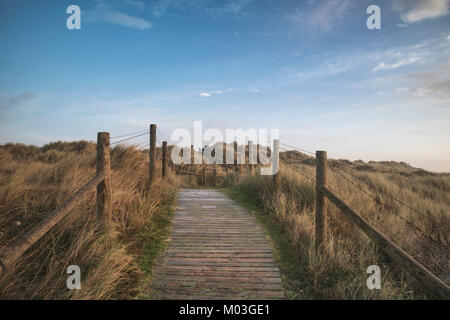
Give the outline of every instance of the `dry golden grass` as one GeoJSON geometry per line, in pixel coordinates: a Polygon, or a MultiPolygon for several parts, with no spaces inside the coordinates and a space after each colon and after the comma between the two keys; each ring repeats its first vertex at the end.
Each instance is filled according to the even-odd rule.
{"type": "MultiPolygon", "coordinates": [[[[244,193],[261,203],[267,214],[281,226],[284,234],[295,248],[299,266],[303,269],[301,282],[294,295],[301,298],[336,299],[414,299],[429,298],[418,283],[386,257],[373,243],[336,208],[332,204],[328,203],[329,221],[329,242],[324,253],[317,256],[314,251],[314,225],[315,185],[309,179],[298,173],[299,169],[315,177],[314,161],[303,154],[300,161],[295,161],[293,156],[282,155],[281,158],[296,163],[290,166],[282,165],[279,184],[272,183],[272,177],[256,176],[243,178],[237,186],[244,193]],[[381,290],[368,290],[366,286],[366,270],[369,265],[379,265],[383,273],[381,290]]],[[[405,164],[389,163],[368,163],[330,160],[330,165],[334,164],[345,165],[346,171],[374,186],[377,191],[373,191],[366,186],[365,189],[376,195],[381,205],[354,187],[331,169],[328,170],[328,186],[346,203],[435,274],[445,281],[449,281],[449,271],[450,189],[450,174],[434,174],[412,168],[405,164]],[[423,216],[406,208],[380,191],[390,194],[424,214],[423,216]],[[399,216],[411,222],[425,233],[412,230],[399,216]]],[[[353,180],[360,185],[365,186],[360,180],[353,180]]]]}
{"type": "MultiPolygon", "coordinates": [[[[20,278],[20,282],[4,273],[0,277],[0,296],[5,299],[109,299],[132,298],[137,296],[143,272],[138,263],[143,245],[138,237],[142,229],[150,230],[151,216],[157,214],[159,206],[170,201],[180,182],[177,177],[170,175],[168,180],[157,179],[148,193],[146,188],[148,177],[148,156],[142,151],[138,151],[133,147],[116,146],[111,152],[112,185],[113,195],[113,221],[111,230],[105,234],[95,217],[95,191],[86,198],[49,232],[26,252],[12,270],[20,278]],[[81,267],[82,289],[70,291],[66,288],[67,267],[73,264],[81,267]]],[[[81,141],[70,143],[53,143],[40,148],[18,144],[9,144],[0,147],[0,237],[0,242],[4,247],[17,239],[66,199],[77,189],[95,175],[95,144],[81,141]]]]}
{"type": "MultiPolygon", "coordinates": [[[[148,155],[131,147],[126,148],[118,146],[112,149],[111,158],[113,190],[113,226],[109,233],[104,233],[95,218],[94,192],[73,210],[23,256],[12,271],[19,277],[20,282],[3,273],[0,277],[0,297],[8,299],[117,299],[143,297],[142,282],[151,265],[141,265],[143,251],[155,253],[151,242],[159,236],[152,219],[172,198],[174,192],[180,185],[193,187],[203,185],[199,177],[169,176],[168,181],[156,180],[148,194],[146,186],[148,178],[148,155]],[[82,273],[82,290],[69,291],[66,287],[66,267],[71,264],[80,265],[82,273]]],[[[265,213],[283,230],[283,235],[295,249],[295,263],[301,269],[293,296],[297,298],[341,299],[411,299],[428,298],[420,285],[391,261],[333,206],[329,204],[329,244],[321,255],[314,253],[314,212],[315,190],[312,182],[297,172],[298,168],[315,176],[314,160],[299,154],[289,155],[285,154],[281,157],[294,163],[294,168],[282,166],[279,184],[272,183],[272,178],[259,176],[247,177],[243,171],[237,188],[265,208],[265,213]],[[366,286],[366,268],[373,264],[380,265],[383,275],[382,290],[368,290],[366,286]]],[[[381,205],[356,189],[330,169],[328,176],[329,187],[344,201],[443,280],[449,279],[450,174],[434,174],[402,164],[389,162],[368,163],[330,160],[330,165],[335,163],[346,168],[350,173],[374,186],[376,191],[364,188],[376,195],[381,205]],[[383,194],[388,193],[421,212],[423,216],[406,208],[383,194]],[[415,224],[423,233],[411,230],[399,216],[415,224]]],[[[21,236],[95,174],[95,144],[81,141],[72,143],[53,143],[40,148],[15,144],[0,146],[0,244],[6,246],[21,236]]],[[[218,181],[224,186],[234,185],[236,177],[230,168],[230,174],[218,181]]],[[[202,166],[184,166],[187,171],[201,172],[202,166]]],[[[223,168],[218,166],[219,176],[224,174],[223,168]]]]}

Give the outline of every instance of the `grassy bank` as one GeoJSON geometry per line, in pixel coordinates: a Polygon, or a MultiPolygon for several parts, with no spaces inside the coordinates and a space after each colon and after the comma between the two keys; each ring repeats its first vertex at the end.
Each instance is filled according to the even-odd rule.
{"type": "MultiPolygon", "coordinates": [[[[238,184],[225,190],[230,196],[251,210],[258,219],[265,227],[272,240],[283,277],[286,293],[289,298],[312,299],[425,299],[430,297],[417,282],[383,254],[373,243],[335,208],[329,204],[329,242],[323,253],[316,254],[314,250],[314,213],[315,191],[314,183],[298,173],[297,169],[302,169],[314,176],[314,168],[308,160],[290,167],[282,167],[278,184],[273,183],[272,177],[256,176],[242,178],[238,184]],[[370,265],[380,265],[382,276],[382,285],[380,290],[369,290],[365,284],[369,275],[365,272],[370,265]]],[[[372,224],[387,235],[437,275],[445,280],[448,274],[448,212],[450,196],[444,191],[450,180],[448,175],[422,174],[402,164],[398,167],[390,163],[377,163],[363,164],[359,162],[356,166],[365,166],[365,170],[356,170],[349,165],[351,172],[367,180],[381,190],[392,193],[396,197],[426,213],[428,218],[424,219],[404,208],[389,198],[378,194],[380,202],[386,205],[381,206],[353,189],[330,170],[328,178],[330,187],[343,199],[372,224]],[[427,233],[423,234],[413,232],[407,225],[403,224],[399,216],[409,220],[427,233]]]]}
{"type": "Polygon", "coordinates": [[[174,206],[176,198],[175,194],[172,194],[170,201],[160,207],[156,213],[152,215],[148,224],[142,228],[139,237],[142,244],[142,250],[139,261],[139,264],[145,275],[141,282],[138,297],[140,299],[149,299],[151,294],[150,289],[150,285],[152,281],[154,273],[154,268],[157,264],[167,245],[171,230],[171,225],[175,206],[174,206]]]}
{"type": "MultiPolygon", "coordinates": [[[[151,268],[153,260],[161,246],[161,240],[170,218],[170,207],[179,184],[178,176],[169,176],[168,180],[157,179],[148,190],[148,157],[144,151],[139,151],[134,148],[117,146],[111,150],[113,218],[110,232],[104,233],[101,225],[95,218],[95,191],[73,209],[70,213],[24,254],[12,270],[19,280],[4,273],[0,275],[0,296],[5,299],[134,299],[140,292],[143,280],[151,268]],[[81,269],[81,290],[68,290],[66,286],[67,275],[66,270],[69,265],[78,265],[81,269]]],[[[24,234],[95,174],[95,144],[83,141],[70,143],[52,143],[41,148],[16,144],[0,146],[0,243],[5,247],[24,234]]]]}

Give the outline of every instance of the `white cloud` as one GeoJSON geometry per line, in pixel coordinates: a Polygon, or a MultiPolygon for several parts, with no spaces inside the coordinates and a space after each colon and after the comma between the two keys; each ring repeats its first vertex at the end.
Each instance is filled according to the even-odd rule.
{"type": "Polygon", "coordinates": [[[218,9],[223,11],[223,13],[230,13],[234,15],[246,15],[248,14],[244,12],[245,7],[249,5],[249,4],[253,2],[253,0],[233,0],[229,2],[221,9],[218,9]]]}
{"type": "Polygon", "coordinates": [[[400,18],[404,23],[409,24],[424,20],[445,16],[449,13],[450,0],[395,0],[394,5],[394,9],[400,13],[400,18]]]}
{"type": "MultiPolygon", "coordinates": [[[[86,12],[88,22],[105,22],[127,27],[143,30],[152,28],[152,23],[145,19],[137,17],[132,16],[118,11],[110,5],[100,1],[94,9],[86,12]]],[[[140,9],[140,2],[136,1],[127,1],[122,4],[131,5],[136,8],[140,9]]]]}
{"type": "Polygon", "coordinates": [[[139,10],[143,10],[145,7],[146,6],[144,2],[136,0],[122,0],[124,5],[129,5],[138,9],[139,10]]]}
{"type": "Polygon", "coordinates": [[[229,93],[233,91],[233,88],[230,88],[226,90],[213,90],[208,92],[204,92],[199,95],[201,97],[211,97],[213,95],[219,95],[225,93],[229,93]]]}
{"type": "MultiPolygon", "coordinates": [[[[360,85],[367,85],[391,92],[395,88],[400,86],[405,87],[413,87],[413,85],[404,79],[399,81],[398,76],[407,72],[411,72],[421,70],[428,70],[440,64],[450,58],[450,41],[446,41],[446,36],[432,39],[428,39],[418,43],[404,46],[398,46],[390,48],[368,49],[361,49],[336,53],[332,56],[325,52],[319,56],[316,63],[312,63],[300,69],[296,66],[279,68],[282,75],[280,82],[284,85],[296,85],[330,77],[342,77],[346,74],[357,74],[367,73],[367,80],[357,84],[360,85]]],[[[437,84],[436,88],[442,88],[443,84],[437,84]]]]}
{"type": "Polygon", "coordinates": [[[372,70],[375,71],[386,69],[394,69],[417,62],[419,59],[419,57],[410,57],[408,58],[402,59],[390,64],[385,64],[387,63],[382,62],[376,67],[372,70]]]}
{"type": "Polygon", "coordinates": [[[151,7],[151,12],[153,16],[158,17],[159,17],[164,14],[173,1],[171,0],[159,0],[161,1],[154,2],[151,7]]]}
{"type": "Polygon", "coordinates": [[[224,3],[222,2],[211,0],[158,0],[150,4],[150,11],[153,16],[158,17],[163,15],[171,9],[174,9],[184,11],[192,11],[206,13],[214,17],[232,16],[238,18],[250,15],[250,13],[245,9],[255,0],[229,0],[224,3]]]}
{"type": "Polygon", "coordinates": [[[432,69],[425,72],[419,72],[407,75],[407,79],[415,81],[415,87],[409,91],[420,97],[427,96],[434,96],[440,99],[450,99],[450,62],[447,63],[439,65],[432,69]]]}
{"type": "Polygon", "coordinates": [[[341,22],[345,21],[350,9],[354,3],[350,0],[330,0],[328,1],[323,1],[321,4],[310,9],[287,14],[287,19],[293,23],[304,25],[305,21],[310,26],[316,29],[320,29],[324,31],[329,31],[341,22]]]}
{"type": "Polygon", "coordinates": [[[121,13],[119,12],[112,11],[105,13],[103,16],[104,21],[123,26],[128,27],[130,27],[143,30],[144,29],[150,29],[152,26],[151,22],[141,18],[130,16],[126,14],[121,13]]]}

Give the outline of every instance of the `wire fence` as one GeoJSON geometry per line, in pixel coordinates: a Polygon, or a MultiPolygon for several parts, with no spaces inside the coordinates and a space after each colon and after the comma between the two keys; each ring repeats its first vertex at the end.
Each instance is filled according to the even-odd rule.
{"type": "Polygon", "coordinates": [[[429,217],[425,214],[410,206],[399,199],[377,187],[355,175],[344,169],[344,167],[337,163],[331,163],[332,166],[334,166],[335,170],[341,170],[349,175],[356,180],[357,180],[363,183],[367,186],[375,191],[384,195],[390,198],[406,208],[413,212],[418,214],[424,218],[428,219],[429,217]]]}
{"type": "MultiPolygon", "coordinates": [[[[121,135],[112,137],[110,138],[113,139],[126,138],[117,141],[113,141],[110,146],[114,146],[143,136],[148,135],[149,135],[149,130],[141,130],[143,131],[139,131],[121,135]]],[[[165,134],[157,127],[157,130],[156,128],[158,134],[156,138],[156,142],[158,146],[162,147],[162,143],[160,138],[159,137],[160,135],[163,139],[163,141],[168,141],[165,134]]],[[[143,143],[138,143],[137,146],[136,145],[137,150],[142,150],[150,146],[150,142],[141,142],[143,143]]]]}
{"type": "Polygon", "coordinates": [[[131,140],[145,135],[149,135],[149,133],[147,132],[145,133],[144,133],[132,136],[128,138],[119,140],[114,142],[110,144],[111,146],[116,145],[120,143],[122,143],[126,141],[130,141],[131,140]]]}
{"type": "MultiPolygon", "coordinates": [[[[280,142],[280,145],[284,145],[286,147],[291,148],[297,151],[299,151],[310,155],[314,157],[316,156],[315,152],[310,151],[303,149],[299,148],[283,143],[280,142]]],[[[287,150],[285,151],[289,151],[291,150],[287,150]]]]}
{"type": "MultiPolygon", "coordinates": [[[[435,227],[439,227],[431,218],[429,214],[426,214],[403,201],[390,193],[378,188],[367,180],[353,173],[352,168],[339,161],[331,160],[328,163],[333,172],[341,179],[343,179],[359,192],[369,197],[382,208],[386,208],[386,203],[382,201],[379,195],[382,195],[394,201],[404,208],[412,212],[425,219],[435,227]],[[373,192],[368,191],[367,188],[373,192]]],[[[427,232],[404,216],[393,210],[389,211],[399,219],[410,229],[417,235],[421,236],[432,242],[442,245],[442,242],[435,239],[427,232]]],[[[320,180],[320,175],[316,178],[315,174],[310,172],[298,163],[292,163],[280,157],[280,163],[304,177],[316,185],[320,180]]],[[[110,139],[118,139],[109,145],[114,146],[142,137],[151,135],[148,129],[112,137],[110,139]]],[[[139,161],[123,172],[115,171],[111,183],[116,187],[124,182],[126,177],[129,177],[130,173],[138,169],[143,163],[139,161]]],[[[309,159],[315,159],[316,154],[314,152],[283,143],[279,143],[284,147],[280,147],[281,151],[288,152],[294,150],[302,153],[303,157],[299,160],[305,160],[304,155],[309,159]]],[[[23,280],[0,261],[0,265],[9,275],[13,279],[21,285],[23,285],[23,280]]],[[[140,151],[152,145],[149,141],[140,141],[135,146],[136,150],[140,151]]],[[[161,140],[157,137],[160,136],[166,141],[165,136],[161,130],[157,128],[158,135],[153,137],[158,145],[162,146],[161,140]]],[[[412,251],[412,248],[404,243],[402,239],[395,237],[412,251]]],[[[298,152],[294,152],[294,157],[301,156],[298,152]]],[[[326,186],[334,192],[333,188],[326,186]]],[[[44,250],[39,254],[44,254],[44,250]]]]}
{"type": "Polygon", "coordinates": [[[165,141],[169,141],[166,137],[166,135],[158,128],[160,127],[157,127],[157,131],[159,134],[164,140],[165,141]]]}
{"type": "Polygon", "coordinates": [[[148,132],[148,130],[143,130],[135,132],[134,132],[118,136],[111,137],[110,139],[114,139],[126,137],[139,134],[148,132]]]}
{"type": "MultiPolygon", "coordinates": [[[[299,166],[295,166],[285,161],[280,158],[280,161],[285,165],[292,169],[296,172],[305,177],[309,180],[316,184],[316,179],[313,175],[308,173],[306,170],[302,170],[299,166]]],[[[402,245],[402,247],[407,249],[410,252],[415,254],[418,252],[411,247],[411,246],[396,235],[390,234],[390,237],[393,238],[395,237],[402,245]]],[[[327,186],[332,192],[336,193],[336,191],[331,186],[327,186]]],[[[328,217],[332,220],[335,225],[337,225],[332,216],[328,217]]],[[[376,223],[379,227],[384,227],[381,223],[376,223]]],[[[280,148],[281,150],[286,151],[290,151],[283,148],[280,148]]],[[[372,199],[377,200],[377,199],[372,197],[371,195],[367,193],[367,194],[371,196],[372,199]]],[[[373,220],[372,223],[374,223],[373,220]]]]}
{"type": "MultiPolygon", "coordinates": [[[[378,188],[367,181],[353,174],[344,168],[338,162],[330,161],[329,166],[339,177],[343,179],[360,192],[371,198],[376,203],[382,207],[386,207],[386,204],[382,202],[379,198],[366,190],[360,185],[350,179],[352,178],[363,183],[371,189],[397,202],[402,206],[424,218],[435,227],[438,227],[434,221],[429,216],[414,208],[392,195],[378,188]]],[[[421,228],[403,216],[392,210],[391,213],[401,220],[404,224],[417,234],[419,234],[435,244],[442,245],[441,242],[436,240],[421,228]]],[[[313,153],[304,149],[281,143],[281,144],[298,151],[305,152],[312,154],[313,153]]],[[[305,175],[305,171],[302,172],[297,166],[297,172],[310,179],[310,176],[305,175]]],[[[292,168],[292,165],[283,160],[281,161],[292,168]]],[[[284,151],[291,151],[283,148],[279,148],[284,151]]]]}
{"type": "Polygon", "coordinates": [[[144,145],[137,148],[139,149],[136,149],[140,151],[150,146],[150,142],[149,142],[144,145]]]}

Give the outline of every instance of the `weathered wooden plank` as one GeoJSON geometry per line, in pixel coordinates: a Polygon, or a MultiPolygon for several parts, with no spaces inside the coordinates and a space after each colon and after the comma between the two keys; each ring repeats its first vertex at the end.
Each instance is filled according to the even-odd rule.
{"type": "Polygon", "coordinates": [[[183,237],[177,237],[170,240],[174,243],[189,243],[193,244],[197,243],[202,244],[202,243],[209,244],[219,244],[217,245],[224,244],[247,244],[248,246],[253,245],[259,245],[264,246],[265,239],[253,239],[249,237],[245,238],[234,238],[230,237],[222,239],[210,238],[198,237],[198,239],[187,237],[183,241],[183,237]]]}
{"type": "Polygon", "coordinates": [[[170,279],[164,278],[160,279],[153,284],[155,288],[173,288],[180,287],[195,288],[218,289],[238,289],[261,290],[283,290],[281,283],[277,283],[251,282],[223,282],[213,281],[185,279],[170,279]]]}
{"type": "Polygon", "coordinates": [[[177,273],[173,274],[169,273],[160,273],[157,275],[166,281],[197,281],[214,282],[212,281],[223,283],[221,282],[232,283],[273,283],[282,284],[281,277],[280,279],[279,274],[275,274],[271,277],[253,276],[255,275],[237,277],[233,276],[219,275],[211,274],[213,275],[198,275],[191,273],[177,273]],[[185,277],[185,275],[189,275],[189,277],[185,277]]]}
{"type": "MultiPolygon", "coordinates": [[[[152,298],[160,300],[240,300],[244,299],[242,297],[230,296],[219,296],[197,295],[190,295],[188,296],[184,294],[159,293],[158,293],[152,298]]],[[[245,300],[261,300],[261,297],[255,296],[251,297],[250,295],[249,297],[245,297],[245,300]]],[[[281,300],[279,299],[271,298],[268,300],[281,300]]]]}
{"type": "MultiPolygon", "coordinates": [[[[198,243],[196,245],[192,243],[185,243],[187,244],[177,243],[179,244],[174,244],[173,243],[172,248],[176,249],[180,249],[184,248],[189,249],[194,249],[198,250],[207,249],[217,249],[217,250],[221,249],[225,250],[230,249],[238,249],[242,250],[249,246],[247,244],[247,246],[239,244],[226,244],[220,245],[216,243],[209,243],[211,244],[206,243],[202,245],[198,243]]],[[[265,247],[260,245],[255,245],[251,247],[253,248],[251,249],[265,249],[265,247]]]]}
{"type": "Polygon", "coordinates": [[[178,200],[178,209],[174,215],[173,228],[168,248],[156,269],[152,289],[152,297],[157,299],[284,299],[284,293],[279,270],[272,255],[272,251],[262,228],[250,214],[226,196],[214,190],[189,190],[180,192],[178,200]]]}
{"type": "Polygon", "coordinates": [[[227,263],[247,263],[264,264],[269,264],[273,265],[274,263],[272,257],[266,258],[268,257],[262,258],[246,257],[236,258],[231,256],[225,257],[188,257],[170,256],[166,261],[166,263],[170,264],[170,262],[185,263],[195,263],[199,264],[208,265],[205,263],[212,263],[216,264],[227,263]]]}
{"type": "Polygon", "coordinates": [[[226,254],[238,254],[249,253],[247,254],[256,253],[254,254],[261,253],[272,253],[269,249],[264,248],[260,249],[252,248],[251,250],[247,250],[238,248],[205,248],[185,247],[173,247],[167,250],[165,254],[180,253],[196,253],[201,254],[205,253],[205,254],[209,253],[226,254]]]}
{"type": "Polygon", "coordinates": [[[271,253],[272,251],[268,248],[261,246],[261,248],[256,248],[252,247],[252,248],[247,247],[242,248],[236,247],[227,247],[223,248],[215,247],[194,247],[172,246],[173,242],[166,251],[166,253],[177,252],[192,252],[190,251],[201,253],[203,252],[208,253],[212,252],[223,253],[271,253]]]}
{"type": "Polygon", "coordinates": [[[158,291],[162,293],[176,294],[180,294],[182,293],[188,296],[193,295],[221,296],[227,297],[230,296],[239,297],[244,300],[247,297],[259,297],[263,299],[269,299],[271,298],[280,299],[284,298],[284,293],[279,290],[261,290],[257,289],[253,290],[249,289],[231,288],[201,288],[179,287],[158,287],[158,291]]]}
{"type": "Polygon", "coordinates": [[[229,268],[233,267],[240,268],[248,267],[253,268],[274,268],[270,270],[277,270],[276,264],[274,262],[270,263],[250,263],[240,262],[236,263],[232,262],[212,262],[204,261],[206,262],[194,261],[192,262],[186,261],[168,260],[163,263],[168,266],[197,267],[220,267],[229,268]]]}
{"type": "Polygon", "coordinates": [[[203,258],[201,259],[210,258],[227,258],[231,259],[254,258],[269,258],[273,261],[271,252],[261,253],[248,253],[244,252],[240,253],[217,253],[213,251],[209,253],[188,253],[184,252],[174,253],[169,252],[165,255],[169,257],[186,258],[203,258]]]}
{"type": "MultiPolygon", "coordinates": [[[[207,270],[200,271],[186,270],[164,270],[156,273],[156,277],[179,276],[194,277],[192,278],[199,277],[207,278],[210,277],[235,277],[237,272],[231,271],[221,271],[213,270],[215,271],[207,270]]],[[[274,280],[272,279],[277,279],[281,281],[280,274],[277,272],[259,272],[239,271],[239,277],[247,277],[253,279],[254,282],[270,282],[274,280]]]]}

